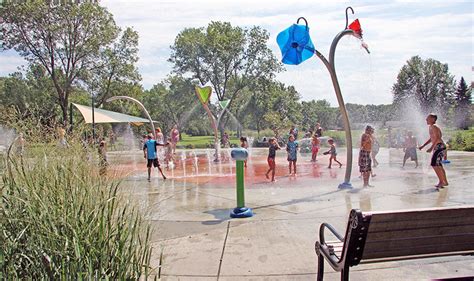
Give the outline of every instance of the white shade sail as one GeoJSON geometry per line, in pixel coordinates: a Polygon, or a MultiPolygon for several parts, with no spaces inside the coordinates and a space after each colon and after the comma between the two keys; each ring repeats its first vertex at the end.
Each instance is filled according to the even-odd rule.
{"type": "MultiPolygon", "coordinates": [[[[94,123],[132,123],[136,125],[139,125],[143,123],[148,123],[150,120],[146,119],[129,115],[102,109],[94,108],[94,123]]],[[[90,106],[86,106],[72,103],[81,113],[86,123],[92,123],[92,109],[90,106]]]]}

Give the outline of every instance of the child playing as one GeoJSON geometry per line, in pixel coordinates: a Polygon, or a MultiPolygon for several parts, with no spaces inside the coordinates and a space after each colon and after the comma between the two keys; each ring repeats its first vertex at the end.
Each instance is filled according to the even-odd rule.
{"type": "Polygon", "coordinates": [[[288,159],[289,165],[289,173],[290,177],[292,175],[296,176],[296,168],[297,156],[298,146],[298,142],[295,141],[295,137],[291,134],[290,133],[288,144],[287,142],[286,150],[288,154],[287,161],[288,159]],[[292,165],[293,167],[293,174],[292,171],[292,165]]]}
{"type": "Polygon", "coordinates": [[[364,133],[361,137],[361,145],[359,155],[359,162],[358,160],[359,167],[359,171],[362,175],[364,183],[363,187],[372,187],[369,184],[369,178],[372,172],[372,163],[371,154],[373,142],[372,134],[374,133],[373,126],[367,125],[364,133]]]}
{"type": "Polygon", "coordinates": [[[328,144],[330,145],[330,149],[322,154],[326,155],[330,154],[329,163],[329,164],[328,168],[331,169],[332,163],[332,159],[340,165],[340,169],[342,167],[342,163],[341,163],[336,159],[337,153],[335,143],[333,139],[331,138],[328,139],[328,144]]]}
{"type": "MultiPolygon", "coordinates": [[[[377,138],[373,135],[372,136],[372,147],[371,156],[373,164],[373,167],[377,167],[379,164],[379,163],[376,158],[377,154],[379,153],[380,145],[377,138]]],[[[375,176],[373,173],[372,176],[375,176]]]]}
{"type": "Polygon", "coordinates": [[[440,128],[436,123],[437,119],[437,115],[432,113],[427,116],[426,121],[429,128],[429,134],[430,138],[421,146],[418,148],[421,150],[426,146],[431,143],[431,147],[427,150],[428,154],[432,152],[431,165],[436,174],[438,178],[439,182],[435,185],[437,189],[442,188],[449,185],[448,184],[446,173],[442,165],[442,161],[446,150],[446,146],[442,138],[442,132],[440,128]]]}
{"type": "MultiPolygon", "coordinates": [[[[240,140],[241,144],[239,145],[243,148],[248,149],[249,145],[248,144],[247,138],[245,137],[241,137],[240,140]]],[[[244,163],[244,167],[247,167],[247,160],[245,160],[244,163]]]]}
{"type": "Polygon", "coordinates": [[[319,139],[315,134],[312,139],[312,162],[316,162],[317,160],[316,161],[317,154],[320,148],[320,141],[319,139]]]}
{"type": "MultiPolygon", "coordinates": [[[[170,145],[166,146],[164,161],[166,165],[166,168],[168,171],[170,167],[170,163],[174,162],[173,151],[173,147],[170,145]]],[[[168,137],[167,139],[167,143],[171,143],[172,140],[171,137],[168,137]]]]}
{"type": "Polygon", "coordinates": [[[163,172],[160,166],[157,155],[157,147],[160,146],[169,146],[169,143],[164,144],[160,144],[156,142],[157,141],[153,139],[153,134],[150,133],[147,137],[148,140],[145,143],[143,147],[144,158],[147,159],[148,179],[148,181],[150,181],[151,171],[152,166],[157,167],[164,180],[166,177],[163,172]]]}
{"type": "Polygon", "coordinates": [[[275,173],[276,163],[275,165],[276,150],[277,150],[281,149],[277,142],[275,138],[270,138],[269,141],[269,152],[267,160],[269,167],[269,169],[266,174],[266,178],[269,179],[269,173],[272,172],[272,176],[271,181],[274,182],[275,182],[274,175],[275,177],[275,173]]]}
{"type": "Polygon", "coordinates": [[[224,148],[226,148],[230,147],[230,141],[229,136],[227,132],[224,132],[222,139],[222,144],[224,148]]]}
{"type": "Polygon", "coordinates": [[[417,146],[417,140],[415,136],[414,138],[412,131],[408,131],[406,137],[404,146],[404,150],[405,154],[403,159],[403,163],[402,167],[404,167],[407,159],[410,157],[411,161],[415,161],[415,168],[419,167],[418,166],[417,155],[417,150],[416,152],[417,146]]]}

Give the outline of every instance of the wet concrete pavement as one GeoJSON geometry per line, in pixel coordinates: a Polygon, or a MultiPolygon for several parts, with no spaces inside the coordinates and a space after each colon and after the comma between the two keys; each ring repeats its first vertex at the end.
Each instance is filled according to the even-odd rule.
{"type": "MultiPolygon", "coordinates": [[[[230,219],[229,211],[236,206],[235,191],[234,163],[230,161],[218,165],[206,162],[204,157],[188,154],[183,159],[184,166],[177,162],[175,170],[166,172],[171,178],[165,181],[159,178],[155,169],[151,183],[147,182],[143,159],[140,153],[125,155],[121,153],[112,154],[110,158],[117,163],[112,169],[125,177],[121,185],[121,191],[138,203],[154,227],[152,265],[158,268],[160,253],[164,254],[161,276],[164,280],[313,280],[316,276],[316,257],[314,246],[320,224],[326,221],[336,227],[342,234],[345,230],[349,211],[355,207],[365,211],[400,210],[417,208],[474,205],[474,153],[449,152],[451,164],[445,165],[450,186],[438,192],[434,187],[436,180],[435,174],[428,165],[428,153],[419,154],[421,166],[415,169],[413,162],[408,162],[406,168],[401,168],[402,150],[382,149],[378,157],[380,164],[375,170],[376,176],[370,180],[374,187],[363,188],[356,165],[353,166],[352,190],[338,190],[337,185],[343,181],[345,167],[328,169],[326,156],[321,156],[316,164],[309,162],[310,155],[301,155],[298,164],[298,177],[287,177],[287,163],[284,153],[279,152],[277,160],[277,183],[271,183],[263,176],[267,168],[265,155],[267,151],[254,149],[246,171],[246,205],[254,210],[255,216],[247,219],[230,219]],[[137,159],[132,164],[129,159],[137,159]]],[[[474,257],[455,256],[451,257],[362,265],[351,268],[351,280],[421,280],[474,275],[474,257]]],[[[325,280],[339,280],[339,275],[326,265],[325,280]]],[[[339,156],[344,164],[344,151],[340,148],[339,156]]]]}

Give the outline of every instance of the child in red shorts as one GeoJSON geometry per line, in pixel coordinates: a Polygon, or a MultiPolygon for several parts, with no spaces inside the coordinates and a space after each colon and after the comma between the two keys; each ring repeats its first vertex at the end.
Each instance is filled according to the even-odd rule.
{"type": "Polygon", "coordinates": [[[275,138],[270,138],[269,141],[269,154],[267,160],[269,167],[269,169],[266,174],[266,178],[269,179],[269,173],[272,172],[272,176],[271,181],[274,182],[275,182],[274,175],[275,177],[275,173],[276,163],[275,165],[276,150],[277,150],[281,149],[277,142],[275,138]]]}
{"type": "Polygon", "coordinates": [[[320,148],[320,141],[319,139],[315,134],[312,139],[312,162],[316,162],[317,161],[316,159],[318,152],[320,148]]]}

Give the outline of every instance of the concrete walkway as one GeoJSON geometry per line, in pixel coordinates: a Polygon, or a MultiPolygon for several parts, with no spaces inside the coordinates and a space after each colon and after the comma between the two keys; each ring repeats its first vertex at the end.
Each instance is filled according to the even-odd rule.
{"type": "MultiPolygon", "coordinates": [[[[376,211],[466,205],[474,205],[474,153],[450,152],[449,156],[452,163],[446,166],[450,186],[438,192],[434,187],[436,180],[434,173],[428,165],[428,154],[420,154],[421,167],[415,169],[410,161],[403,170],[401,164],[402,151],[382,149],[379,155],[380,166],[375,168],[376,176],[370,180],[375,187],[363,188],[355,165],[353,169],[353,190],[338,190],[337,186],[344,178],[344,168],[327,169],[327,157],[320,157],[318,164],[308,163],[308,156],[300,157],[298,164],[302,172],[296,177],[283,176],[287,163],[281,154],[277,161],[280,168],[277,183],[270,183],[262,176],[253,172],[267,169],[264,157],[256,157],[249,162],[246,192],[246,205],[254,210],[255,216],[247,219],[229,219],[229,212],[235,205],[235,178],[231,176],[211,176],[198,181],[199,175],[163,180],[155,176],[151,183],[147,182],[143,163],[138,163],[139,170],[122,182],[122,190],[138,202],[155,228],[153,239],[154,252],[151,265],[158,268],[160,253],[164,255],[161,274],[162,280],[315,280],[317,258],[313,248],[321,222],[328,222],[341,232],[345,231],[349,211],[354,208],[376,211]]],[[[474,275],[474,257],[453,256],[449,257],[364,265],[360,265],[351,269],[351,280],[423,280],[474,275]]],[[[326,265],[325,280],[339,280],[339,274],[326,265]]],[[[264,155],[266,150],[254,152],[255,155],[264,155]]]]}

